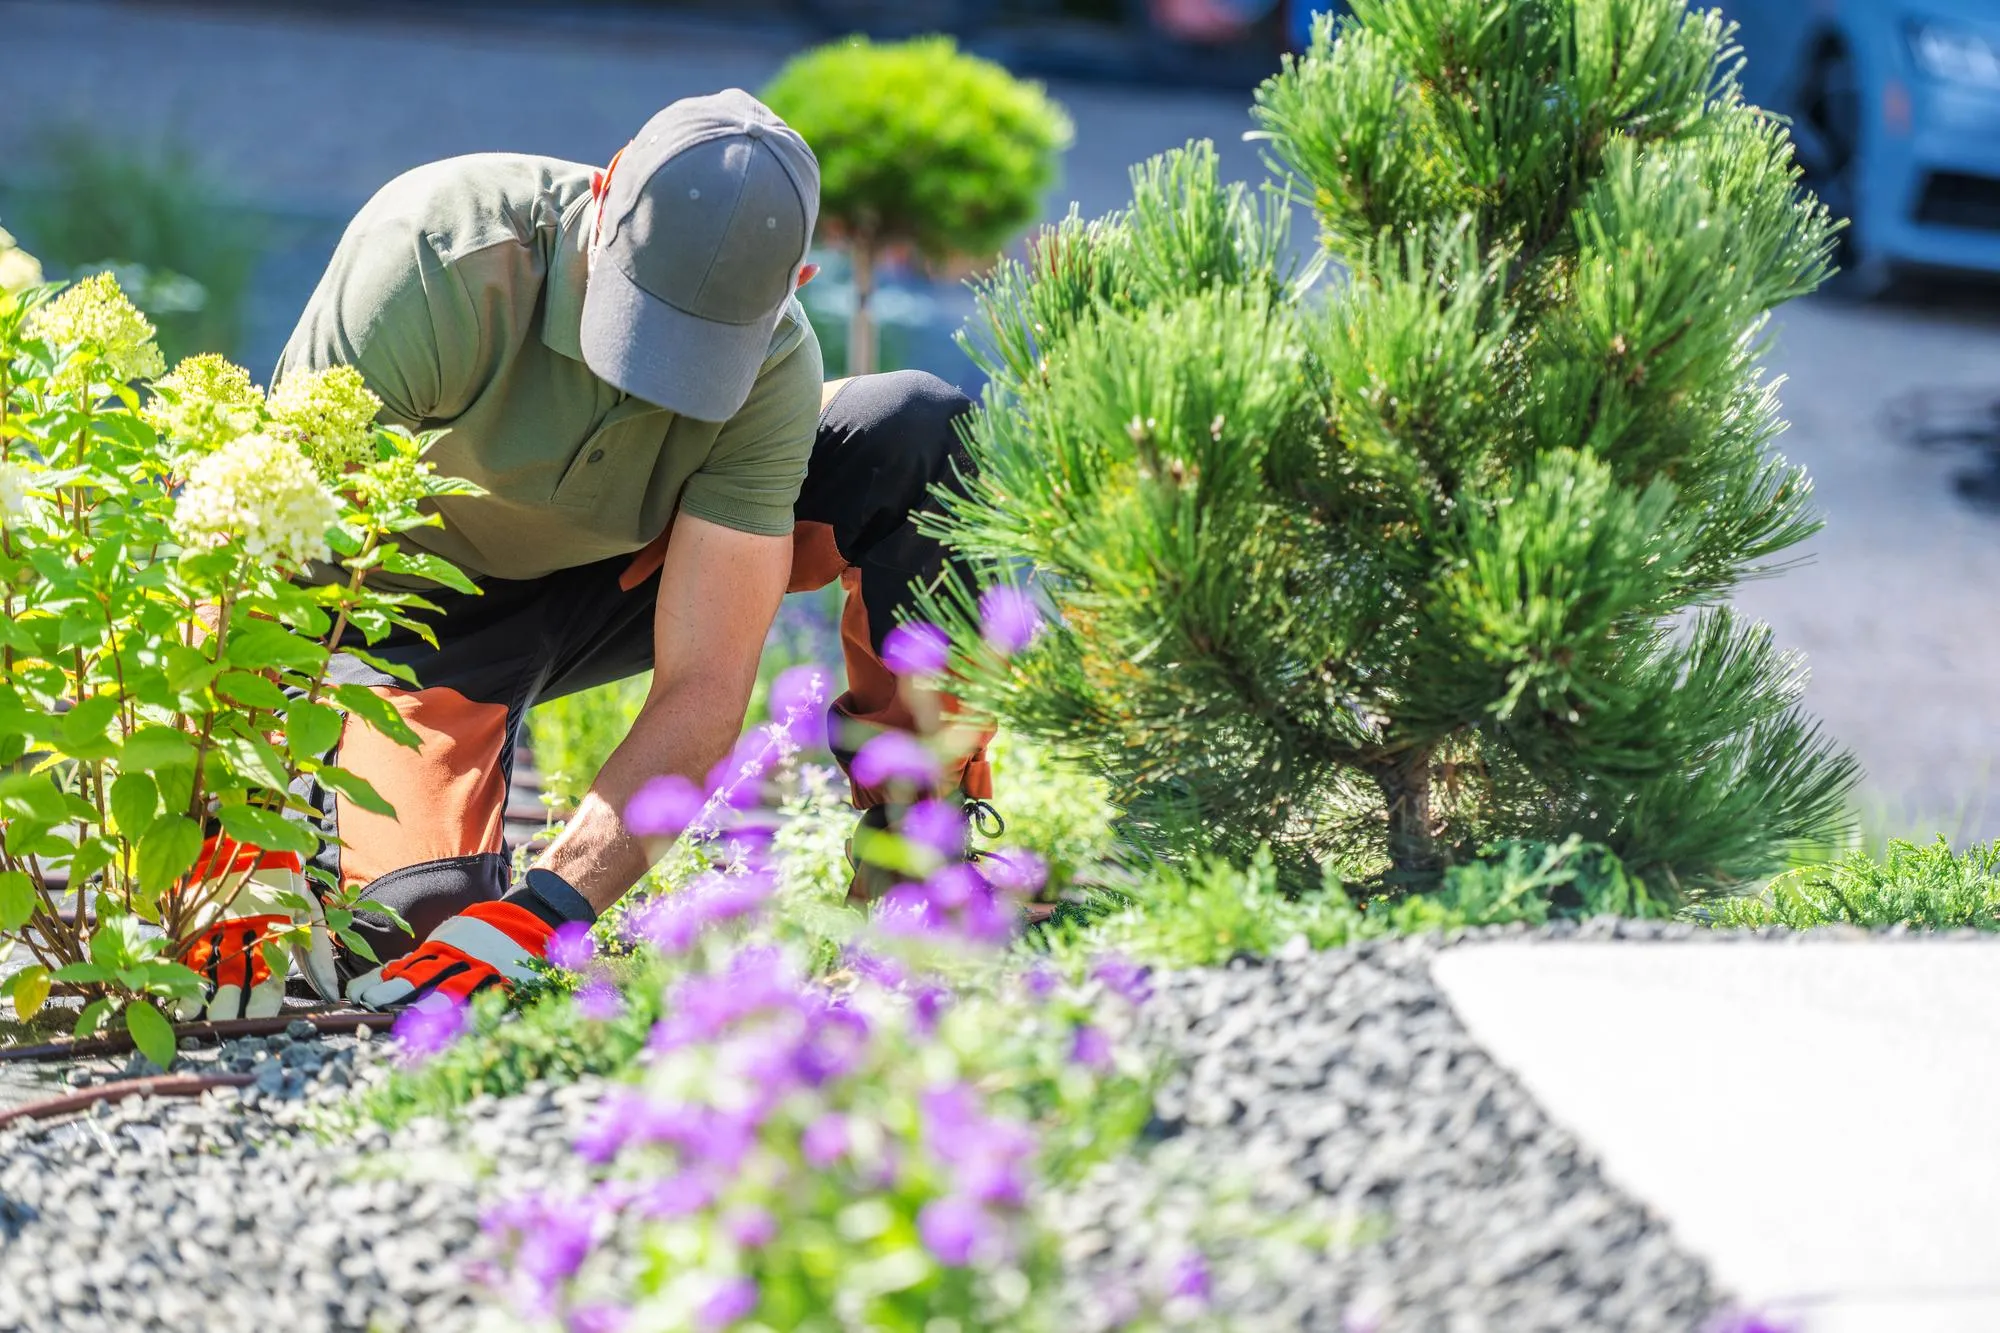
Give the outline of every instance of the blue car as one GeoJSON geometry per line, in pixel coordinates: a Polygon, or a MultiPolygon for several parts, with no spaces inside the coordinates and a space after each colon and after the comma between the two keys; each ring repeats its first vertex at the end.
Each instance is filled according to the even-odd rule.
{"type": "Polygon", "coordinates": [[[1723,0],[1749,60],[1744,79],[1751,100],[1791,117],[1800,159],[1812,188],[1852,225],[1843,242],[1843,283],[1860,295],[1883,289],[1900,272],[1919,269],[2000,273],[2000,0],[1723,0]]]}

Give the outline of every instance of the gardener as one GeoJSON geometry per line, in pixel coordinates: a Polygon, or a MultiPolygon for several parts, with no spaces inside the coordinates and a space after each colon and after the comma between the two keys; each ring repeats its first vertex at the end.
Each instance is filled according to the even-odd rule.
{"type": "MultiPolygon", "coordinates": [[[[338,756],[397,809],[389,819],[330,792],[315,797],[329,832],[322,867],[401,913],[415,938],[385,924],[366,933],[388,964],[349,983],[348,998],[378,1008],[439,992],[460,995],[522,975],[561,923],[592,921],[645,873],[650,855],[623,827],[620,813],[643,782],[665,772],[702,780],[740,735],[764,640],[783,594],[844,581],[848,692],[834,702],[835,750],[844,762],[872,728],[912,726],[881,646],[916,587],[942,570],[943,550],[911,524],[931,485],[952,478],[964,395],[933,376],[904,372],[823,384],[818,341],[793,293],[815,270],[805,261],[818,207],[818,164],[803,140],[754,97],[737,89],[676,102],[651,119],[605,170],[519,154],[484,154],[428,164],[390,182],[350,224],[284,353],[276,376],[343,363],[356,367],[384,404],[381,420],[416,430],[449,429],[430,454],[440,473],[475,481],[486,494],[438,501],[442,526],[409,533],[404,543],[449,560],[481,584],[482,596],[423,590],[441,608],[435,648],[403,630],[336,662],[335,679],[376,689],[423,740],[413,752],[350,718],[338,756]],[[531,704],[652,669],[655,681],[639,715],[556,840],[514,885],[501,824],[516,734],[531,704]]],[[[963,797],[988,795],[986,764],[975,753],[954,774],[963,797]]],[[[856,806],[877,807],[884,793],[857,788],[856,806]]]]}

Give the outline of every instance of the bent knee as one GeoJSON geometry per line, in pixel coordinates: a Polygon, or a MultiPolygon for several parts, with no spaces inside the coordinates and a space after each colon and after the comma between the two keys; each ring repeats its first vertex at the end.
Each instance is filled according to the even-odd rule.
{"type": "Polygon", "coordinates": [[[944,476],[948,464],[962,453],[956,423],[972,408],[972,400],[955,385],[925,370],[901,370],[856,378],[846,384],[829,406],[829,416],[838,415],[845,432],[882,472],[908,475],[927,484],[944,476]]]}

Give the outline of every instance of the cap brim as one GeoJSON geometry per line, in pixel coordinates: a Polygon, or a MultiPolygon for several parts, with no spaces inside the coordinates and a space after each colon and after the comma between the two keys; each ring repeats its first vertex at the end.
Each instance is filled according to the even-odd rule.
{"type": "Polygon", "coordinates": [[[613,263],[598,262],[588,278],[581,322],[581,347],[585,364],[597,375],[624,392],[698,421],[725,422],[737,414],[749,397],[783,306],[767,320],[745,325],[714,322],[688,314],[645,292],[613,263]]]}

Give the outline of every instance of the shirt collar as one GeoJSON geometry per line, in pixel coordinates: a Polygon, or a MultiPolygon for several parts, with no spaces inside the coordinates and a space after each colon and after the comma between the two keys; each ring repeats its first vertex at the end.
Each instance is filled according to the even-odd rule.
{"type": "Polygon", "coordinates": [[[580,331],[595,213],[595,191],[582,195],[569,206],[560,219],[548,269],[542,340],[551,350],[579,362],[583,361],[580,331]]]}

